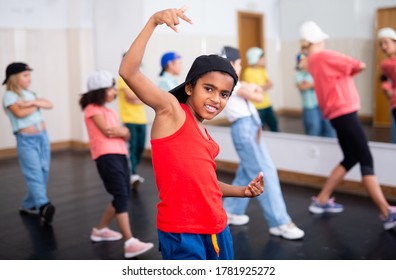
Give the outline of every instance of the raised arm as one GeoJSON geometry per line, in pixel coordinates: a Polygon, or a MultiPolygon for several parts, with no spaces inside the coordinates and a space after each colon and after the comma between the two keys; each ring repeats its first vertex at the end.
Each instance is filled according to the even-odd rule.
{"type": "Polygon", "coordinates": [[[191,23],[191,21],[188,17],[184,15],[186,8],[182,8],[178,9],[170,9],[161,11],[154,14],[150,18],[140,33],[136,38],[123,58],[119,70],[120,75],[141,101],[154,109],[157,114],[162,110],[166,109],[173,104],[179,106],[176,98],[172,95],[160,89],[140,71],[140,67],[147,44],[153,32],[157,26],[165,23],[166,25],[176,31],[177,31],[176,27],[179,23],[179,18],[187,22],[191,23]]]}

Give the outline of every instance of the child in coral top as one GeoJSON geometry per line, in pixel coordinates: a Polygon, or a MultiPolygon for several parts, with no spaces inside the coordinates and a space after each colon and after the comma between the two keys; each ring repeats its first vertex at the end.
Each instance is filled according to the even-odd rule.
{"type": "Polygon", "coordinates": [[[366,136],[360,123],[357,113],[360,108],[360,98],[354,82],[353,78],[365,68],[365,63],[337,52],[325,49],[325,40],[329,37],[315,22],[309,21],[302,25],[300,31],[302,48],[308,50],[308,69],[315,82],[315,90],[319,105],[325,118],[329,119],[337,134],[338,141],[344,156],[343,160],[334,168],[323,188],[317,197],[313,197],[309,209],[310,213],[321,214],[326,212],[333,213],[341,213],[344,209],[343,205],[334,202],[334,198],[330,198],[333,191],[352,167],[359,163],[363,183],[373,201],[380,211],[384,229],[388,230],[396,227],[396,207],[391,207],[386,200],[375,175],[373,159],[366,136]]]}
{"type": "Polygon", "coordinates": [[[396,122],[396,31],[389,27],[379,29],[378,34],[379,44],[381,49],[387,58],[381,62],[380,67],[383,73],[382,82],[382,88],[387,98],[389,99],[394,120],[396,122]]]}
{"type": "Polygon", "coordinates": [[[124,238],[124,254],[125,258],[130,258],[135,257],[147,251],[153,247],[153,243],[145,243],[132,236],[130,225],[128,210],[130,185],[130,173],[127,158],[128,153],[125,141],[128,141],[130,135],[129,131],[126,127],[121,125],[117,113],[104,105],[113,101],[116,97],[115,80],[110,72],[104,71],[96,71],[88,78],[88,92],[82,95],[79,102],[81,107],[84,112],[84,118],[89,138],[89,142],[92,159],[96,162],[97,169],[107,192],[113,196],[113,200],[108,203],[102,216],[97,226],[92,229],[91,236],[91,240],[95,242],[108,241],[114,241],[124,238]],[[114,217],[120,229],[121,233],[112,230],[108,228],[109,224],[114,217]]]}

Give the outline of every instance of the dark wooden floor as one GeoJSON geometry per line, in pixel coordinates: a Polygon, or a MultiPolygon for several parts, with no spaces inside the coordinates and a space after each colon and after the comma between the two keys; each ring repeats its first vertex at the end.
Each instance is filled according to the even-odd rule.
{"type": "MultiPolygon", "coordinates": [[[[0,230],[0,259],[5,260],[51,259],[60,260],[112,260],[123,259],[122,241],[102,243],[91,243],[89,238],[91,227],[97,223],[105,204],[111,199],[105,192],[93,162],[87,152],[64,151],[52,154],[52,163],[48,189],[49,197],[55,205],[57,211],[51,226],[42,225],[38,218],[20,216],[18,212],[19,202],[25,191],[24,183],[16,159],[0,160],[0,230]]],[[[376,209],[368,198],[337,193],[337,200],[345,204],[346,210],[343,214],[318,217],[310,214],[307,209],[310,198],[318,190],[282,184],[283,191],[289,212],[295,221],[306,233],[306,237],[301,241],[290,241],[268,236],[268,228],[258,203],[253,199],[246,212],[251,217],[251,221],[247,226],[231,227],[234,243],[236,259],[253,260],[263,259],[286,260],[327,260],[396,259],[396,230],[384,231],[376,209]]],[[[141,260],[157,260],[161,258],[158,248],[158,243],[155,223],[157,196],[150,159],[144,159],[139,168],[139,172],[147,179],[137,193],[132,193],[130,200],[131,204],[130,213],[134,235],[143,240],[154,242],[156,248],[137,258],[141,260]]],[[[225,182],[231,182],[234,174],[219,172],[218,177],[225,182]]]]}

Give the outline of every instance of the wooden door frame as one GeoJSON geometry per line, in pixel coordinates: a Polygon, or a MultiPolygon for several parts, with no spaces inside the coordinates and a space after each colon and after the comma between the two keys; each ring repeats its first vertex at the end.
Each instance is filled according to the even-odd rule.
{"type": "Polygon", "coordinates": [[[238,21],[238,47],[240,51],[242,56],[246,53],[247,49],[243,49],[241,42],[242,34],[243,33],[242,18],[252,18],[259,21],[259,32],[258,36],[259,36],[258,40],[259,44],[256,46],[265,50],[265,44],[264,37],[265,39],[264,26],[264,14],[251,12],[238,11],[237,13],[238,21]]]}

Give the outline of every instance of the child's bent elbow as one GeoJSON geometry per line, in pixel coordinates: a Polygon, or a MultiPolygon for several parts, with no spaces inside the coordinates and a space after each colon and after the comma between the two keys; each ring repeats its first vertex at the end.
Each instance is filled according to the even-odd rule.
{"type": "Polygon", "coordinates": [[[126,74],[125,71],[122,66],[119,68],[119,73],[118,73],[121,78],[124,79],[125,79],[126,74]]]}

